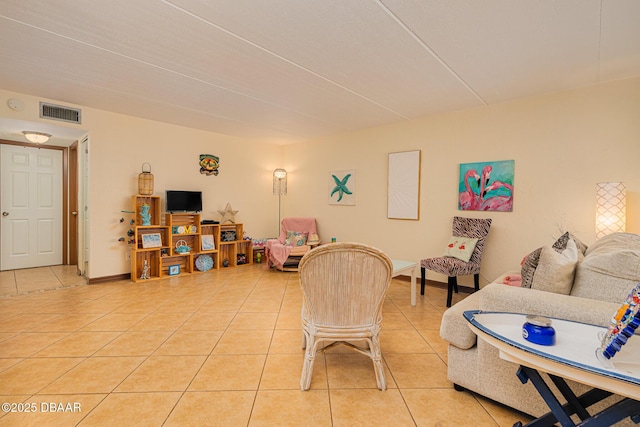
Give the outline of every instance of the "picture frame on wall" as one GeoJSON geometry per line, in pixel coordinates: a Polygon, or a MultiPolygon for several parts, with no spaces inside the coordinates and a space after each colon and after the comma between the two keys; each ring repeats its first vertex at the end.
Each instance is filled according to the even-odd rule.
{"type": "Polygon", "coordinates": [[[151,248],[157,248],[162,247],[162,241],[160,233],[148,233],[141,235],[142,242],[142,246],[144,249],[151,248]]]}
{"type": "Polygon", "coordinates": [[[333,171],[329,172],[328,181],[328,204],[333,205],[354,206],[356,203],[356,170],[344,170],[342,171],[333,171]]]}
{"type": "Polygon", "coordinates": [[[419,210],[421,151],[419,150],[412,151],[389,153],[388,164],[388,211],[387,218],[392,219],[419,220],[419,210]]]}

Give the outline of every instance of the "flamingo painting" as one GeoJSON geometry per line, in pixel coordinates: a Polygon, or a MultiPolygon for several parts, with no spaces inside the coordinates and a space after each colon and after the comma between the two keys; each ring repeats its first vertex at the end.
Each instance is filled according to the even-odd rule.
{"type": "Polygon", "coordinates": [[[460,164],[459,203],[459,210],[468,210],[491,211],[510,212],[513,208],[513,194],[514,160],[504,161],[460,164]]]}

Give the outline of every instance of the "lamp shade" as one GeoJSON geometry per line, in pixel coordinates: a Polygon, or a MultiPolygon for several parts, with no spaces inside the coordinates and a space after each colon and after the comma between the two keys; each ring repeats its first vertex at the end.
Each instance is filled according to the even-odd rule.
{"type": "Polygon", "coordinates": [[[620,182],[605,182],[597,184],[596,193],[596,216],[595,220],[596,236],[598,239],[608,234],[616,232],[624,232],[626,227],[626,188],[624,183],[620,182]]]}
{"type": "Polygon", "coordinates": [[[273,195],[287,195],[287,170],[280,168],[274,170],[273,175],[273,195]]]}

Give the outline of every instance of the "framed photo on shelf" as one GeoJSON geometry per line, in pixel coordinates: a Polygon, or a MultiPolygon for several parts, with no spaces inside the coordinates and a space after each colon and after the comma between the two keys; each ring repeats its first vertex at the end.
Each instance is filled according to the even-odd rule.
{"type": "Polygon", "coordinates": [[[214,239],[213,235],[201,235],[201,247],[203,251],[208,250],[215,250],[215,246],[214,239]]]}
{"type": "Polygon", "coordinates": [[[143,234],[141,235],[142,241],[142,247],[146,249],[147,248],[157,248],[162,247],[162,241],[160,233],[146,233],[148,234],[143,234]]]}
{"type": "Polygon", "coordinates": [[[172,265],[168,266],[168,275],[170,276],[179,275],[180,273],[180,265],[178,264],[174,264],[176,265],[172,265]]]}

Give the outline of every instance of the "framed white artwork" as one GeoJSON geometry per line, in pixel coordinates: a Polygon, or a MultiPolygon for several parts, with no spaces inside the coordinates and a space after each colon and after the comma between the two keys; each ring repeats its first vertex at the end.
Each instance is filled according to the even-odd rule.
{"type": "Polygon", "coordinates": [[[421,159],[421,150],[403,152],[389,153],[388,166],[388,209],[387,218],[392,219],[419,220],[420,171],[421,159]]]}

